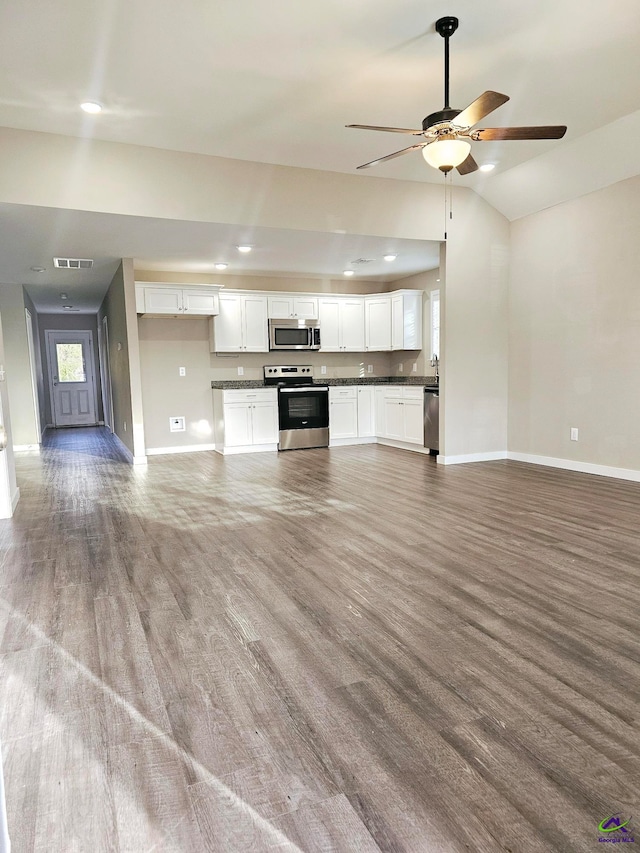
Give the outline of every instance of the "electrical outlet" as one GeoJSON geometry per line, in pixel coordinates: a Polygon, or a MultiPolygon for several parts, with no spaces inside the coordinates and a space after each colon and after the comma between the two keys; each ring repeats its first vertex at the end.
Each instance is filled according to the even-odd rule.
{"type": "Polygon", "coordinates": [[[170,431],[174,432],[181,431],[185,431],[185,416],[178,416],[176,417],[170,417],[170,431]]]}
{"type": "Polygon", "coordinates": [[[579,432],[578,428],[571,428],[570,431],[570,440],[574,441],[578,441],[579,432]]]}
{"type": "Polygon", "coordinates": [[[179,367],[179,376],[181,377],[185,377],[186,375],[186,368],[184,367],[179,367]]]}
{"type": "Polygon", "coordinates": [[[244,374],[244,369],[242,366],[238,366],[237,370],[238,376],[243,376],[244,374]]]}
{"type": "Polygon", "coordinates": [[[403,372],[404,368],[404,367],[403,363],[399,363],[398,366],[398,372],[401,373],[403,372]]]}
{"type": "Polygon", "coordinates": [[[417,366],[418,368],[417,362],[414,362],[412,366],[412,371],[413,373],[417,373],[417,366]]]}
{"type": "Polygon", "coordinates": [[[368,366],[367,364],[367,372],[369,373],[373,373],[373,365],[369,364],[368,366]]]}
{"type": "Polygon", "coordinates": [[[321,368],[321,373],[322,375],[326,375],[327,371],[327,367],[324,365],[322,365],[321,368]]]}

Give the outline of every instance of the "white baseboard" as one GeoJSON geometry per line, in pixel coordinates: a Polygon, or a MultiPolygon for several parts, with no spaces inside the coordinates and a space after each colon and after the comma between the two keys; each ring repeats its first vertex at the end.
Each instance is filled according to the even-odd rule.
{"type": "Polygon", "coordinates": [[[507,451],[494,451],[492,452],[486,452],[448,456],[438,455],[437,460],[438,464],[446,465],[490,461],[503,460],[508,458],[507,451]]]}
{"type": "Polygon", "coordinates": [[[330,439],[330,447],[348,446],[375,443],[378,441],[374,435],[369,437],[344,438],[340,439],[330,439]]]}
{"type": "Polygon", "coordinates": [[[383,445],[406,450],[418,453],[425,455],[429,455],[429,449],[418,444],[379,437],[376,438],[376,443],[383,445]]]}
{"type": "Polygon", "coordinates": [[[595,475],[640,482],[640,471],[633,469],[629,469],[553,457],[509,451],[506,457],[511,460],[568,470],[595,475]]]}
{"type": "Polygon", "coordinates": [[[196,445],[191,445],[167,447],[147,448],[146,451],[147,456],[152,455],[160,455],[206,451],[214,451],[216,448],[215,444],[200,444],[196,445]]]}
{"type": "Polygon", "coordinates": [[[260,445],[254,445],[231,447],[217,446],[214,448],[216,452],[222,455],[232,455],[248,453],[271,452],[278,450],[278,444],[262,444],[260,445]]]}
{"type": "Polygon", "coordinates": [[[11,502],[12,512],[16,510],[15,509],[19,501],[20,497],[20,491],[19,487],[16,487],[16,489],[12,496],[11,502]]]}
{"type": "Polygon", "coordinates": [[[14,452],[33,451],[40,451],[40,444],[27,444],[25,445],[13,445],[14,452]]]}
{"type": "Polygon", "coordinates": [[[114,431],[110,433],[126,457],[130,464],[135,465],[147,465],[147,459],[146,455],[139,455],[135,456],[131,451],[118,436],[114,431]]]}

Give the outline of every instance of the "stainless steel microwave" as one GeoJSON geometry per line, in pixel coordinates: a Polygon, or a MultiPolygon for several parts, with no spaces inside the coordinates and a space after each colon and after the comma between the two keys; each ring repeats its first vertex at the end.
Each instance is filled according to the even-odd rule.
{"type": "Polygon", "coordinates": [[[318,320],[280,319],[269,319],[269,350],[320,350],[320,328],[318,320]]]}

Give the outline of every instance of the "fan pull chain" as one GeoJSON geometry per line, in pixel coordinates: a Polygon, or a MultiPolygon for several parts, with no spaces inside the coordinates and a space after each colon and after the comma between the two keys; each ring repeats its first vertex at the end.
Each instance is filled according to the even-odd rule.
{"type": "Polygon", "coordinates": [[[444,240],[447,241],[447,219],[451,220],[453,219],[452,208],[452,180],[449,180],[449,176],[452,174],[452,170],[444,173],[444,219],[445,219],[444,226],[444,240]]]}

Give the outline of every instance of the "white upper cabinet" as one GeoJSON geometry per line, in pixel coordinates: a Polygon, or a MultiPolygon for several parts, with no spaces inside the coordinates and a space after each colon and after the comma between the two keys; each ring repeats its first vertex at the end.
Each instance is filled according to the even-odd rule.
{"type": "Polygon", "coordinates": [[[390,351],[392,342],[391,321],[391,296],[387,295],[365,296],[365,343],[366,351],[390,351]]]}
{"type": "Polygon", "coordinates": [[[401,291],[391,294],[391,308],[392,350],[422,350],[422,345],[423,291],[401,291]]]}
{"type": "Polygon", "coordinates": [[[165,285],[161,283],[146,283],[140,282],[135,285],[136,297],[136,311],[140,314],[180,316],[212,316],[218,313],[219,308],[218,301],[219,287],[197,286],[186,287],[179,285],[165,285]]]}
{"type": "Polygon", "coordinates": [[[319,297],[318,302],[318,315],[320,324],[321,346],[321,351],[352,352],[364,352],[364,303],[362,297],[336,297],[319,297]]]}
{"type": "Polygon", "coordinates": [[[222,293],[219,298],[219,314],[214,317],[211,347],[213,352],[268,352],[267,296],[250,293],[222,293]]]}
{"type": "Polygon", "coordinates": [[[285,295],[268,296],[268,317],[271,319],[318,319],[318,298],[309,296],[285,295]]]}

